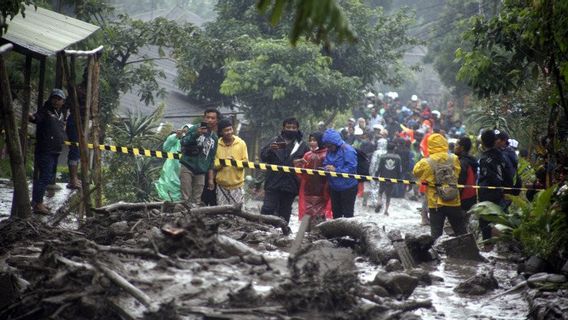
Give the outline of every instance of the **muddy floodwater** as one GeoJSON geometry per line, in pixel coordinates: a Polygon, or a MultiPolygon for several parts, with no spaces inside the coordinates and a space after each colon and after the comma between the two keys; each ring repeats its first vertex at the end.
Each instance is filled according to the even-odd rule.
{"type": "MultiPolygon", "coordinates": [[[[410,298],[425,299],[431,299],[435,309],[422,309],[415,311],[416,315],[423,319],[526,319],[529,311],[528,305],[520,293],[513,293],[495,298],[494,297],[512,287],[512,281],[517,275],[516,269],[517,265],[494,251],[487,253],[480,253],[489,261],[485,263],[448,259],[438,263],[424,263],[419,266],[431,272],[435,276],[441,277],[444,281],[440,282],[435,281],[431,286],[418,286],[410,298]],[[453,290],[459,283],[474,276],[479,270],[494,270],[494,275],[499,283],[500,288],[485,295],[479,296],[470,296],[457,294],[453,290]]],[[[363,207],[359,198],[356,204],[355,215],[376,222],[388,231],[399,229],[403,234],[410,233],[418,234],[430,232],[429,226],[421,226],[418,210],[421,204],[419,202],[401,199],[392,199],[389,216],[375,213],[373,208],[363,207]]],[[[372,281],[378,271],[384,268],[365,261],[355,262],[359,270],[359,276],[364,281],[372,281]]],[[[295,233],[299,225],[297,215],[293,214],[291,221],[292,237],[295,233]]],[[[246,205],[252,210],[258,210],[262,203],[257,201],[251,201],[246,205]]],[[[295,207],[293,212],[297,212],[295,207]]]]}
{"type": "MultiPolygon", "coordinates": [[[[511,288],[516,275],[517,265],[494,251],[482,254],[488,262],[474,262],[459,260],[444,259],[439,263],[424,263],[419,266],[444,281],[434,281],[430,286],[418,286],[409,298],[419,300],[430,299],[434,308],[414,311],[415,315],[422,319],[526,319],[529,312],[527,303],[519,292],[501,296],[497,295],[511,288]],[[498,289],[481,296],[470,296],[458,294],[452,290],[460,283],[482,270],[492,270],[499,285],[498,289]]],[[[190,270],[182,271],[155,279],[149,271],[155,267],[155,262],[137,262],[133,260],[129,266],[130,272],[137,274],[138,284],[142,286],[157,282],[166,282],[171,284],[168,289],[159,293],[159,297],[175,296],[181,288],[195,282],[198,275],[203,288],[209,286],[218,286],[217,297],[208,297],[213,301],[225,297],[231,287],[243,287],[248,283],[242,280],[237,269],[221,265],[208,270],[197,272],[190,270]]],[[[400,230],[403,235],[409,233],[417,235],[429,232],[429,226],[420,226],[419,202],[393,198],[388,216],[375,213],[373,208],[363,207],[359,198],[355,210],[355,215],[364,219],[375,222],[386,230],[400,230]]],[[[371,282],[378,272],[384,270],[382,266],[378,266],[370,262],[366,258],[359,257],[354,260],[361,282],[371,282]]],[[[0,185],[0,220],[9,216],[12,194],[10,184],[4,181],[0,185]]],[[[274,268],[286,273],[286,267],[283,262],[289,257],[286,251],[256,247],[266,257],[281,259],[282,265],[275,263],[274,268]]],[[[267,282],[252,282],[252,288],[261,296],[267,294],[274,286],[267,278],[267,282]]],[[[298,229],[297,205],[295,203],[290,225],[292,232],[286,239],[292,242],[298,229]]],[[[50,200],[55,207],[69,196],[69,190],[64,189],[57,192],[55,197],[50,200]]],[[[262,202],[250,200],[245,205],[246,210],[252,213],[259,213],[262,202]]],[[[184,292],[187,298],[202,294],[203,290],[193,292],[184,292]]],[[[132,305],[132,313],[141,317],[140,308],[132,305]]],[[[131,297],[120,298],[127,305],[134,302],[131,297]]],[[[69,228],[73,225],[66,223],[64,227],[69,228]]],[[[276,233],[282,233],[277,229],[272,230],[276,233]]]]}

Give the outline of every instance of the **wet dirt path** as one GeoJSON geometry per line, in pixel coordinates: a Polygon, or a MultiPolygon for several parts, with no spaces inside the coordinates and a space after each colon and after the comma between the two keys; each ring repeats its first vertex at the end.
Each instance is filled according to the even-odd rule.
{"type": "MultiPolygon", "coordinates": [[[[512,287],[511,283],[516,275],[516,264],[509,262],[494,251],[487,253],[480,253],[489,261],[488,263],[470,262],[459,260],[444,260],[440,263],[421,264],[420,267],[430,271],[433,275],[443,278],[443,282],[435,282],[429,286],[418,286],[410,298],[419,299],[432,299],[434,309],[421,309],[414,313],[422,319],[526,319],[529,310],[527,303],[519,292],[495,298],[494,297],[512,287]],[[473,276],[480,270],[487,270],[493,268],[495,277],[499,283],[500,288],[485,295],[479,296],[470,296],[457,294],[453,290],[459,283],[473,276]]],[[[393,199],[389,211],[389,216],[375,213],[373,208],[361,206],[361,198],[356,202],[355,215],[377,222],[380,226],[384,226],[387,231],[397,229],[403,234],[408,233],[421,234],[430,232],[429,226],[420,226],[420,216],[417,210],[420,206],[419,202],[401,199],[393,199]]],[[[383,270],[383,268],[365,261],[356,262],[360,278],[364,281],[372,281],[378,270],[383,270]]],[[[289,236],[294,237],[299,225],[297,215],[293,213],[290,224],[293,233],[289,236]]],[[[258,211],[262,202],[250,201],[247,206],[252,210],[258,211]]],[[[297,212],[295,206],[293,212],[297,212]]]]}

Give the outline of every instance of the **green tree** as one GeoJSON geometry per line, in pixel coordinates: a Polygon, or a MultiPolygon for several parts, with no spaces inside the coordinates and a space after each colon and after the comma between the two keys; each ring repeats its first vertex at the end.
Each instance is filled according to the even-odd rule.
{"type": "Polygon", "coordinates": [[[226,66],[226,77],[221,86],[221,93],[231,96],[238,96],[249,120],[254,123],[269,127],[271,131],[279,127],[282,119],[291,116],[295,116],[301,119],[311,115],[320,115],[326,110],[339,110],[351,107],[357,97],[357,90],[360,86],[359,78],[345,76],[338,71],[331,69],[331,59],[321,54],[319,46],[309,43],[299,42],[295,48],[291,48],[286,40],[251,40],[248,59],[230,61],[226,66]]]}
{"type": "MultiPolygon", "coordinates": [[[[232,98],[220,94],[220,87],[225,78],[226,64],[234,60],[248,59],[248,39],[283,39],[293,22],[291,15],[287,15],[275,28],[256,12],[254,0],[240,0],[234,1],[220,0],[216,8],[218,15],[217,20],[208,24],[203,32],[196,32],[191,41],[184,43],[177,52],[179,64],[178,86],[197,99],[207,98],[211,101],[229,103],[232,98]]],[[[403,77],[403,68],[399,61],[405,49],[417,43],[407,35],[406,30],[413,20],[409,15],[399,12],[392,16],[386,15],[380,8],[372,9],[358,0],[343,0],[339,2],[347,17],[353,22],[352,28],[360,37],[356,43],[339,44],[330,51],[325,45],[320,46],[321,53],[332,58],[332,64],[330,68],[341,72],[344,76],[360,78],[361,89],[376,82],[382,82],[395,85],[400,83],[403,77]]]]}
{"type": "Polygon", "coordinates": [[[286,17],[287,14],[293,14],[293,21],[289,33],[289,37],[291,45],[295,45],[302,35],[318,43],[323,43],[328,47],[331,41],[330,34],[337,41],[341,42],[346,41],[354,41],[356,37],[342,8],[336,0],[257,0],[257,9],[262,13],[270,12],[269,19],[272,25],[275,25],[286,17]]]}
{"type": "Polygon", "coordinates": [[[471,22],[471,29],[466,33],[466,37],[473,45],[471,49],[463,48],[457,51],[457,56],[463,64],[458,73],[459,78],[467,82],[479,96],[488,96],[495,93],[506,93],[513,92],[518,89],[530,79],[536,79],[542,75],[556,85],[556,98],[552,98],[548,103],[561,106],[568,115],[568,105],[566,99],[566,82],[568,78],[568,37],[566,33],[568,29],[568,3],[564,1],[543,0],[539,1],[517,0],[507,0],[502,3],[498,16],[488,19],[482,16],[475,16],[471,22]]]}
{"type": "Polygon", "coordinates": [[[461,66],[460,62],[455,60],[455,53],[458,48],[467,48],[471,46],[469,42],[464,40],[462,35],[467,29],[467,23],[470,18],[480,13],[479,1],[475,0],[449,0],[443,6],[437,7],[440,13],[431,23],[425,26],[426,31],[421,31],[418,36],[426,42],[428,47],[428,53],[424,60],[425,63],[432,63],[435,69],[438,73],[443,84],[450,89],[454,96],[461,98],[457,100],[462,102],[462,98],[470,94],[471,90],[466,81],[457,78],[458,71],[461,66]]]}
{"type": "Polygon", "coordinates": [[[25,17],[25,5],[29,5],[34,4],[35,6],[35,1],[31,0],[4,0],[0,2],[0,36],[4,34],[7,31],[8,27],[7,21],[11,19],[20,14],[25,17]]]}

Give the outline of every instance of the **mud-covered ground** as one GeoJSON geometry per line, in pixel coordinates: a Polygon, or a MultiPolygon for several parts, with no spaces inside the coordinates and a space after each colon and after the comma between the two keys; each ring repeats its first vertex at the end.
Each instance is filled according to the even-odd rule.
{"type": "MultiPolygon", "coordinates": [[[[281,229],[259,221],[253,221],[226,214],[197,216],[186,211],[169,213],[156,209],[122,210],[99,214],[75,230],[75,219],[71,216],[52,227],[54,217],[36,217],[31,221],[0,224],[0,289],[0,313],[0,319],[120,319],[203,319],[445,319],[525,319],[530,311],[521,291],[502,294],[516,284],[516,264],[505,254],[495,252],[481,253],[488,261],[480,262],[446,259],[419,264],[422,274],[409,276],[400,271],[385,273],[385,268],[372,261],[355,239],[327,239],[316,231],[306,235],[300,252],[291,260],[288,253],[299,226],[297,216],[293,215],[290,225],[292,232],[285,236],[281,229]],[[485,271],[492,273],[499,287],[481,295],[458,294],[453,290],[463,281],[485,271]]],[[[403,235],[429,233],[429,227],[420,225],[417,202],[394,198],[389,217],[357,204],[356,213],[359,221],[372,223],[385,231],[400,230],[403,235]]],[[[249,200],[243,210],[253,214],[258,213],[261,202],[249,200]]]]}

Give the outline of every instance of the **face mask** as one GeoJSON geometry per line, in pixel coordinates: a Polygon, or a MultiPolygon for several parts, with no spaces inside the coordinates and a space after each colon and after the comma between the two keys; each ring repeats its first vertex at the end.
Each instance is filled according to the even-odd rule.
{"type": "Polygon", "coordinates": [[[298,132],[296,131],[286,130],[282,130],[281,132],[281,136],[286,139],[289,140],[296,140],[298,136],[298,132]]]}

